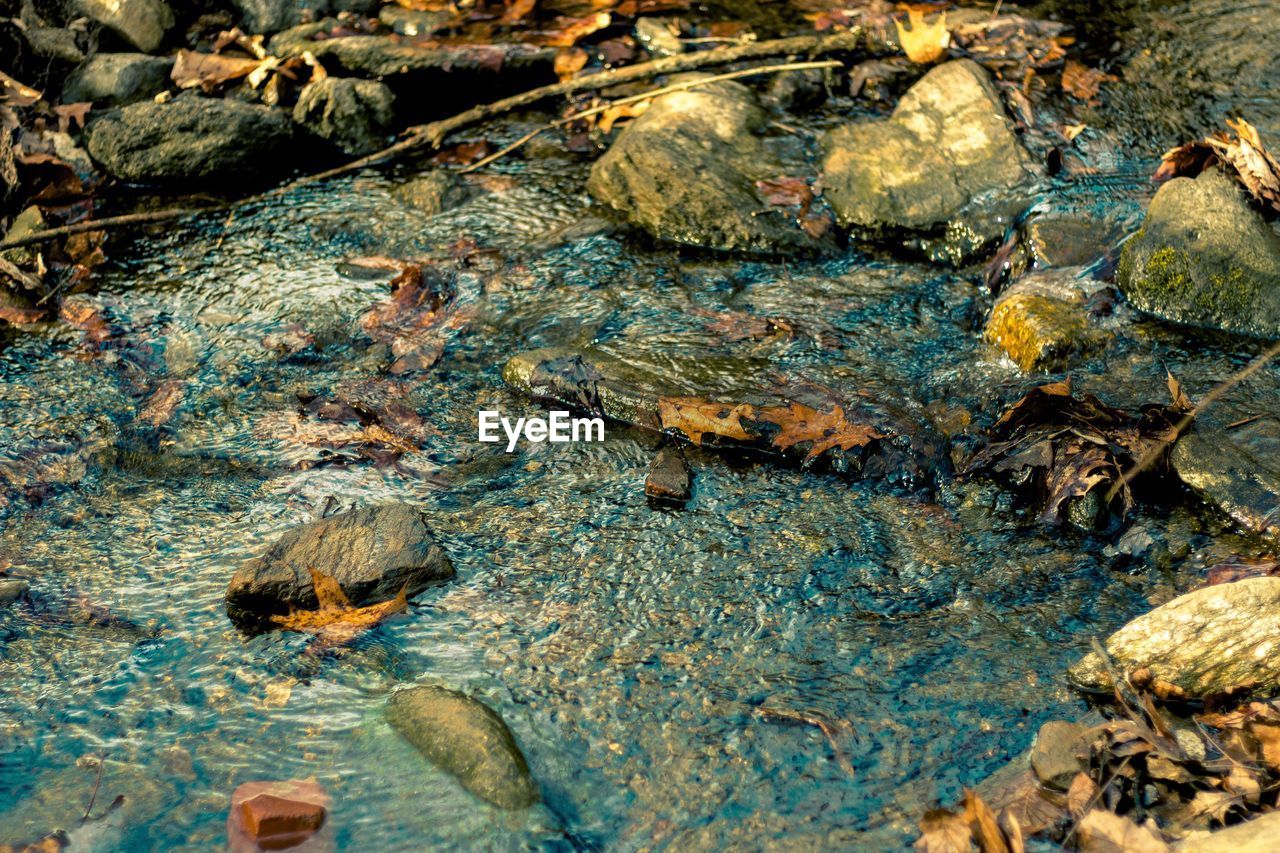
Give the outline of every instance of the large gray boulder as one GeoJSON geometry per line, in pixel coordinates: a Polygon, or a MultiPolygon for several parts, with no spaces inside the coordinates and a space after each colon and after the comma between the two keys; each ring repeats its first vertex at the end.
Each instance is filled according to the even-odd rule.
{"type": "Polygon", "coordinates": [[[70,76],[64,88],[63,97],[64,102],[105,102],[112,105],[125,104],[150,98],[168,87],[173,60],[167,57],[156,57],[139,53],[100,53],[90,58],[70,76]]]}
{"type": "Polygon", "coordinates": [[[509,729],[498,714],[482,703],[461,693],[441,687],[424,686],[398,691],[388,701],[386,716],[392,727],[437,766],[455,776],[468,791],[497,807],[512,810],[526,808],[539,801],[540,796],[525,759],[509,729]]]}
{"type": "Polygon", "coordinates": [[[289,150],[295,127],[286,114],[271,108],[230,100],[184,96],[163,104],[148,102],[136,103],[92,124],[89,132],[88,151],[112,176],[134,182],[175,183],[180,182],[203,183],[224,178],[242,179],[277,172],[296,159],[296,152],[289,150]]]}
{"type": "MultiPolygon", "coordinates": [[[[1280,577],[1258,577],[1203,588],[1179,597],[1123,626],[1106,641],[1105,648],[1120,673],[1143,682],[1160,683],[1190,699],[1204,698],[1248,686],[1264,696],[1280,692],[1280,609],[1280,577]]],[[[1093,651],[1068,671],[1071,681],[1085,690],[1109,692],[1114,683],[1106,665],[1093,651]]]]}
{"type": "Polygon", "coordinates": [[[137,49],[146,53],[155,53],[163,42],[165,33],[175,24],[173,12],[164,0],[74,0],[73,7],[81,14],[105,26],[137,49]]]}
{"type": "MultiPolygon", "coordinates": [[[[849,123],[827,133],[822,142],[824,192],[842,224],[874,232],[901,230],[929,231],[952,222],[977,200],[1014,214],[1023,201],[1015,191],[1036,177],[1039,171],[1018,138],[986,71],[969,59],[950,61],[931,70],[905,94],[888,120],[849,123]]],[[[995,237],[1009,219],[996,216],[984,220],[985,237],[995,237]]]]}
{"type": "Polygon", "coordinates": [[[394,95],[386,85],[376,81],[347,78],[328,77],[304,86],[293,109],[294,121],[349,155],[363,155],[384,147],[392,120],[394,95]]]}
{"type": "Polygon", "coordinates": [[[594,198],[616,211],[624,220],[663,240],[714,249],[768,251],[813,249],[823,244],[802,230],[793,214],[782,208],[769,208],[756,188],[756,180],[781,178],[788,171],[755,133],[764,126],[767,116],[751,90],[735,82],[722,82],[656,97],[646,112],[623,129],[611,147],[592,167],[587,187],[594,198]]]}
{"type": "Polygon", "coordinates": [[[270,627],[270,616],[287,614],[292,609],[315,610],[318,606],[311,571],[335,579],[352,605],[358,607],[393,599],[403,588],[411,598],[433,583],[454,577],[452,563],[432,538],[423,515],[412,506],[399,503],[368,507],[315,521],[289,530],[260,557],[246,562],[232,577],[225,596],[228,617],[246,629],[270,627]]]}
{"type": "Polygon", "coordinates": [[[1240,185],[1214,168],[1194,179],[1177,177],[1161,187],[1149,206],[1142,230],[1126,244],[1116,280],[1132,304],[1140,310],[1176,323],[1268,338],[1280,338],[1280,232],[1251,207],[1240,185]]]}

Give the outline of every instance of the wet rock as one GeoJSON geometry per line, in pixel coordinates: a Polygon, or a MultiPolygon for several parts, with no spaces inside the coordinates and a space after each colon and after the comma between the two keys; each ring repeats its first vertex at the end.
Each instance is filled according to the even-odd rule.
{"type": "Polygon", "coordinates": [[[634,30],[636,38],[651,56],[656,57],[672,56],[684,52],[684,46],[679,37],[679,24],[668,18],[646,16],[637,19],[634,30]]]}
{"type": "Polygon", "coordinates": [[[1047,216],[1037,218],[1028,223],[1026,230],[1026,245],[1038,266],[1067,267],[1088,265],[1106,256],[1111,247],[1123,236],[1115,225],[1103,220],[1080,216],[1047,216]]]}
{"type": "Polygon", "coordinates": [[[326,826],[330,797],[320,785],[310,780],[256,781],[242,784],[232,793],[227,822],[228,849],[235,853],[292,848],[311,838],[324,829],[324,840],[332,843],[332,826],[326,826]]]}
{"type": "Polygon", "coordinates": [[[525,759],[510,731],[499,715],[482,703],[459,692],[439,687],[424,686],[398,691],[388,701],[386,713],[390,725],[433,763],[456,777],[465,789],[495,806],[506,809],[524,809],[539,801],[540,796],[525,759]]]}
{"type": "MultiPolygon", "coordinates": [[[[1208,587],[1185,594],[1126,624],[1106,641],[1105,648],[1119,670],[1136,683],[1152,685],[1158,692],[1197,700],[1248,686],[1265,696],[1280,691],[1280,655],[1274,654],[1280,641],[1280,577],[1258,577],[1208,587]]],[[[1112,679],[1103,661],[1093,651],[1068,671],[1069,679],[1083,690],[1105,692],[1112,690],[1112,679]]]]}
{"type": "Polygon", "coordinates": [[[1088,303],[1091,296],[1106,287],[1100,282],[1078,279],[1073,271],[1055,271],[1029,275],[1019,280],[1002,294],[993,307],[984,332],[987,342],[1002,348],[1023,371],[1056,371],[1064,369],[1076,359],[1106,344],[1108,335],[1090,321],[1088,303]]]}
{"type": "Polygon", "coordinates": [[[651,463],[645,482],[645,496],[657,504],[683,506],[691,497],[692,477],[690,469],[684,456],[676,447],[663,447],[651,463]]]}
{"type": "Polygon", "coordinates": [[[454,577],[453,565],[432,538],[422,513],[407,504],[383,504],[332,516],[290,529],[260,557],[246,562],[233,576],[226,594],[227,616],[246,629],[267,628],[272,614],[286,614],[292,609],[315,609],[318,605],[310,570],[335,579],[352,605],[358,607],[392,599],[403,589],[410,598],[434,583],[454,577]]]}
{"type": "Polygon", "coordinates": [[[49,26],[40,16],[31,2],[22,3],[21,13],[13,22],[20,25],[20,32],[34,53],[40,56],[72,64],[78,64],[86,59],[77,40],[77,32],[69,28],[49,26]]]}
{"type": "Polygon", "coordinates": [[[297,25],[323,18],[327,15],[348,11],[365,15],[372,14],[378,7],[376,0],[232,0],[242,15],[242,28],[249,33],[270,35],[297,25]]]}
{"type": "Polygon", "coordinates": [[[823,69],[811,69],[778,73],[770,76],[764,95],[764,103],[781,110],[799,112],[817,107],[824,103],[828,95],[827,76],[823,69]]]}
{"type": "Polygon", "coordinates": [[[975,243],[999,237],[1011,216],[1023,205],[1016,191],[1036,177],[1038,170],[1021,144],[986,71],[968,59],[948,62],[933,69],[908,90],[888,120],[851,123],[828,132],[823,140],[823,178],[826,196],[841,223],[877,234],[901,230],[931,231],[950,224],[973,206],[1008,214],[976,217],[968,227],[975,231],[975,243]]]}
{"type": "Polygon", "coordinates": [[[428,36],[449,25],[455,15],[444,9],[433,11],[411,9],[395,4],[383,5],[378,14],[378,19],[385,26],[389,27],[398,35],[423,37],[428,36]]]}
{"type": "Polygon", "coordinates": [[[164,104],[145,102],[131,105],[91,125],[88,143],[89,154],[114,176],[128,181],[164,183],[204,183],[224,178],[243,178],[276,173],[296,160],[297,152],[290,149],[294,126],[283,112],[233,100],[181,97],[164,104]]]}
{"type": "Polygon", "coordinates": [[[162,44],[166,31],[174,25],[173,11],[163,0],[74,0],[73,6],[81,14],[105,26],[137,49],[146,53],[155,53],[162,44]]]}
{"type": "Polygon", "coordinates": [[[1194,833],[1174,848],[1177,853],[1268,853],[1280,849],[1280,812],[1270,812],[1233,826],[1213,832],[1194,833]]]}
{"type": "Polygon", "coordinates": [[[30,588],[29,583],[24,580],[13,578],[0,579],[0,607],[7,607],[26,595],[30,588]]]}
{"type": "Polygon", "coordinates": [[[156,57],[138,53],[101,53],[92,57],[72,74],[64,88],[63,97],[64,102],[104,102],[112,105],[125,104],[150,98],[168,87],[173,60],[165,57],[156,57]]]}
{"type": "Polygon", "coordinates": [[[376,81],[328,77],[303,87],[293,111],[294,121],[303,126],[310,132],[329,142],[347,154],[361,155],[375,151],[385,146],[393,115],[394,96],[388,87],[376,81]]]}
{"type": "Polygon", "coordinates": [[[1174,448],[1171,459],[1175,471],[1184,483],[1247,530],[1274,538],[1280,535],[1280,424],[1271,419],[1261,419],[1230,432],[1202,423],[1180,439],[1174,448]]]}
{"type": "Polygon", "coordinates": [[[429,217],[464,204],[475,195],[474,189],[456,172],[440,170],[433,170],[416,176],[393,190],[393,194],[402,201],[429,217]]]}
{"type": "Polygon", "coordinates": [[[1239,184],[1212,168],[1195,179],[1177,178],[1163,185],[1150,204],[1142,230],[1125,245],[1116,280],[1132,304],[1140,310],[1177,323],[1269,338],[1280,337],[1280,232],[1250,206],[1239,184]]]}
{"type": "Polygon", "coordinates": [[[1066,791],[1076,774],[1085,770],[1085,762],[1080,758],[1083,742],[1089,731],[1088,727],[1063,721],[1051,721],[1041,726],[1029,755],[1031,767],[1037,778],[1048,787],[1066,791]]]}
{"type": "Polygon", "coordinates": [[[787,397],[780,397],[770,381],[761,381],[758,391],[747,376],[731,391],[692,387],[690,381],[698,367],[685,362],[678,382],[626,359],[621,359],[591,347],[582,350],[542,349],[516,355],[505,364],[502,376],[509,386],[532,397],[592,415],[659,432],[704,448],[740,453],[744,451],[806,467],[821,466],[854,479],[883,480],[913,489],[932,484],[939,473],[948,470],[947,445],[919,406],[902,397],[865,388],[851,394],[797,380],[790,384],[787,397]],[[783,437],[784,424],[790,424],[791,433],[783,437]],[[842,444],[839,434],[854,439],[842,444]]]}
{"type": "Polygon", "coordinates": [[[557,49],[516,44],[423,46],[396,35],[355,35],[313,40],[315,36],[333,29],[340,23],[335,19],[327,18],[321,21],[294,27],[278,34],[270,42],[270,52],[281,57],[299,56],[309,51],[332,72],[357,77],[390,78],[407,77],[421,79],[425,76],[439,80],[450,79],[456,87],[479,77],[497,78],[499,74],[519,78],[525,86],[531,86],[554,79],[553,64],[557,49]]]}
{"type": "Polygon", "coordinates": [[[755,134],[767,118],[751,89],[734,82],[723,82],[696,89],[672,93],[656,98],[644,114],[630,123],[592,168],[587,187],[594,198],[616,211],[624,220],[663,240],[720,250],[790,251],[819,249],[823,244],[801,229],[794,214],[782,208],[768,208],[755,187],[756,180],[779,178],[788,171],[755,134]]]}

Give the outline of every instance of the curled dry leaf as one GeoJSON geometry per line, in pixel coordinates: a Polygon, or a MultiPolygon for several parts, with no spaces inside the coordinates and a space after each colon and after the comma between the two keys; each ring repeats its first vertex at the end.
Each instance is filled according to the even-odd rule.
{"type": "Polygon", "coordinates": [[[1158,181],[1179,177],[1194,177],[1217,163],[1226,164],[1234,176],[1260,205],[1276,213],[1280,213],[1280,161],[1267,150],[1256,128],[1243,118],[1226,121],[1232,133],[1216,133],[1201,140],[1175,147],[1163,155],[1161,164],[1153,177],[1158,181]]]}
{"type": "Polygon", "coordinates": [[[914,849],[920,853],[970,853],[972,836],[968,821],[962,816],[945,809],[934,809],[925,813],[920,822],[920,836],[914,844],[914,849]]]}
{"type": "Polygon", "coordinates": [[[1148,827],[1139,825],[1130,819],[1102,810],[1094,809],[1078,825],[1079,849],[1085,853],[1167,853],[1170,849],[1160,836],[1148,827]]]}
{"type": "Polygon", "coordinates": [[[225,83],[247,77],[259,69],[264,60],[200,53],[185,49],[178,51],[170,77],[181,90],[198,87],[207,93],[212,93],[225,83]]]}
{"type": "Polygon", "coordinates": [[[25,107],[36,103],[43,97],[41,92],[20,82],[0,70],[0,104],[16,107],[25,107]]]}
{"type": "Polygon", "coordinates": [[[597,127],[602,133],[610,133],[618,120],[638,117],[646,112],[652,101],[645,100],[633,103],[611,106],[598,116],[597,127]]]}
{"type": "Polygon", "coordinates": [[[942,12],[933,23],[926,23],[925,16],[933,11],[932,7],[908,6],[906,10],[910,27],[905,26],[900,19],[894,18],[900,44],[904,52],[912,62],[920,64],[930,64],[938,61],[946,52],[951,43],[951,36],[946,24],[946,13],[942,12]]]}

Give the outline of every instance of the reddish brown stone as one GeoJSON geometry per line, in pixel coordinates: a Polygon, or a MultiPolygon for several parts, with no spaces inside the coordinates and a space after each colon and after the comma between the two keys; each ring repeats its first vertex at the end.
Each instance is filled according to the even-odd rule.
{"type": "Polygon", "coordinates": [[[329,797],[320,785],[311,780],[291,780],[278,782],[260,781],[241,784],[232,795],[227,827],[230,850],[239,853],[296,848],[297,852],[333,850],[332,832],[326,821],[329,797]]]}

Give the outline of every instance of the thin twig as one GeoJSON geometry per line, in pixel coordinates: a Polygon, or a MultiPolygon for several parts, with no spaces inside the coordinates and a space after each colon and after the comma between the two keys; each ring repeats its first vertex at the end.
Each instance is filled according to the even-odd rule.
{"type": "Polygon", "coordinates": [[[99,757],[96,777],[90,800],[86,811],[81,819],[81,824],[89,819],[98,794],[102,777],[106,756],[107,755],[104,751],[99,757]]]}
{"type": "Polygon", "coordinates": [[[293,180],[266,192],[231,203],[203,209],[182,208],[113,217],[63,226],[0,242],[0,251],[41,242],[50,238],[103,228],[169,220],[196,213],[253,203],[277,197],[300,187],[360,170],[422,147],[438,148],[445,138],[456,131],[550,98],[579,92],[604,89],[661,75],[688,71],[750,59],[792,54],[807,54],[811,56],[856,50],[864,38],[863,28],[856,27],[844,32],[788,37],[675,55],[586,75],[537,88],[486,104],[478,105],[448,118],[408,128],[401,140],[381,150],[341,165],[293,180]]]}
{"type": "Polygon", "coordinates": [[[1109,491],[1105,500],[1107,504],[1137,477],[1150,468],[1168,448],[1178,440],[1186,430],[1202,412],[1232,389],[1246,380],[1263,368],[1280,353],[1280,343],[1276,343],[1252,361],[1247,366],[1217,385],[1206,394],[1204,398],[1182,417],[1174,427],[1174,435],[1172,439],[1158,442],[1119,478],[1109,491]]]}
{"type": "Polygon", "coordinates": [[[566,125],[576,120],[605,112],[614,108],[651,99],[666,94],[697,88],[719,82],[751,76],[797,70],[805,70],[841,67],[842,63],[835,61],[788,63],[750,68],[668,85],[643,93],[616,99],[555,120],[523,136],[515,142],[458,171],[462,173],[468,173],[479,169],[503,157],[522,146],[540,133],[566,125]]]}
{"type": "MultiPolygon", "coordinates": [[[[796,711],[791,709],[761,706],[756,708],[756,712],[759,716],[804,723],[818,728],[826,738],[835,755],[837,762],[845,773],[852,777],[856,774],[854,768],[838,742],[835,727],[826,716],[815,712],[796,711]]],[[[835,723],[847,732],[851,730],[850,724],[845,720],[840,720],[835,723]]]]}

